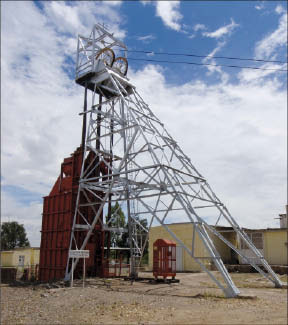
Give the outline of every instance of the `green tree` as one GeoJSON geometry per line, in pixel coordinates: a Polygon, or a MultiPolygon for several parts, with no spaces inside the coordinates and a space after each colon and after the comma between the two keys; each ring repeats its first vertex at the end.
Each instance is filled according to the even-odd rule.
{"type": "MultiPolygon", "coordinates": [[[[123,211],[121,207],[117,201],[114,206],[111,207],[111,221],[109,224],[110,227],[117,227],[127,229],[127,224],[125,220],[125,216],[123,211]]],[[[128,235],[125,233],[116,233],[112,232],[111,235],[111,244],[112,246],[121,247],[126,247],[127,245],[127,241],[128,235]]],[[[106,216],[106,222],[110,222],[108,220],[108,216],[106,216]]]]}
{"type": "Polygon", "coordinates": [[[1,249],[4,250],[9,250],[20,247],[29,247],[30,245],[29,241],[27,237],[24,225],[17,223],[19,222],[12,221],[14,222],[6,222],[2,223],[1,228],[1,249]]]}
{"type": "MultiPolygon", "coordinates": [[[[124,228],[127,232],[119,233],[111,233],[111,242],[112,246],[121,247],[129,247],[128,238],[129,238],[128,229],[128,221],[123,211],[118,203],[117,201],[113,207],[112,205],[111,212],[111,217],[112,219],[109,226],[114,227],[124,228]]],[[[138,217],[134,217],[143,227],[147,229],[147,227],[148,223],[146,219],[142,219],[138,217]]],[[[136,225],[136,229],[137,233],[142,234],[144,233],[143,229],[138,225],[136,225]]],[[[144,251],[144,255],[147,252],[148,248],[146,247],[144,251]]],[[[138,244],[140,247],[140,239],[138,239],[139,243],[138,244]]],[[[107,217],[106,215],[106,222],[108,222],[107,217]]],[[[145,239],[144,237],[143,241],[143,243],[145,239]]]]}

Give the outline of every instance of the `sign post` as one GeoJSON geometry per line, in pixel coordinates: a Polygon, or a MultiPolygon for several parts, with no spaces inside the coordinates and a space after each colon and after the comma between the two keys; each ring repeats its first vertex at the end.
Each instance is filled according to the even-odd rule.
{"type": "Polygon", "coordinates": [[[75,258],[80,259],[78,258],[83,258],[83,289],[85,285],[86,267],[85,259],[88,258],[89,258],[89,250],[70,250],[69,253],[69,258],[72,258],[72,265],[71,282],[71,287],[73,287],[73,282],[74,276],[73,278],[74,272],[74,260],[75,258]]]}
{"type": "Polygon", "coordinates": [[[71,281],[70,286],[73,287],[73,282],[74,268],[74,258],[72,258],[72,268],[71,281]]]}
{"type": "Polygon", "coordinates": [[[85,258],[83,258],[83,289],[85,285],[85,277],[86,273],[85,268],[85,258]]]}

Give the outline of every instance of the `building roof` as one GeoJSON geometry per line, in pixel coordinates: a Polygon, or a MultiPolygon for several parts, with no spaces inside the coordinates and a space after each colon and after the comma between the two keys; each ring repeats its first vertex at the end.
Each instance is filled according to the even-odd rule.
{"type": "Polygon", "coordinates": [[[176,243],[170,240],[161,238],[159,239],[157,239],[154,243],[154,245],[157,244],[161,243],[163,245],[171,245],[176,246],[176,243]]]}
{"type": "MultiPolygon", "coordinates": [[[[283,231],[284,230],[288,231],[288,228],[265,228],[255,229],[241,227],[245,231],[252,231],[250,232],[259,231],[257,232],[262,231],[283,231]]],[[[218,230],[230,231],[228,230],[234,231],[233,227],[229,226],[223,226],[219,225],[215,226],[213,225],[209,225],[213,227],[214,227],[218,230]]],[[[166,224],[167,226],[180,225],[189,224],[193,225],[192,224],[191,222],[183,222],[181,223],[176,223],[166,224]]],[[[152,227],[154,228],[155,227],[162,226],[160,225],[156,226],[152,227]]]]}
{"type": "Polygon", "coordinates": [[[36,250],[40,250],[40,247],[18,247],[13,249],[7,250],[1,250],[1,252],[12,252],[22,250],[29,250],[31,249],[36,250]]]}

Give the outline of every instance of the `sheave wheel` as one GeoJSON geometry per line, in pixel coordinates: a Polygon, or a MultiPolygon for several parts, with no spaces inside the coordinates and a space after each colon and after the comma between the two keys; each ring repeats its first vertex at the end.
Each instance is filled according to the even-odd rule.
{"type": "Polygon", "coordinates": [[[126,58],[124,57],[117,57],[114,61],[112,67],[121,73],[121,74],[125,76],[127,74],[128,66],[128,62],[126,58]]]}
{"type": "Polygon", "coordinates": [[[115,57],[115,55],[112,49],[108,48],[104,48],[100,50],[96,56],[95,59],[99,59],[103,60],[106,65],[111,67],[114,61],[115,57]]]}

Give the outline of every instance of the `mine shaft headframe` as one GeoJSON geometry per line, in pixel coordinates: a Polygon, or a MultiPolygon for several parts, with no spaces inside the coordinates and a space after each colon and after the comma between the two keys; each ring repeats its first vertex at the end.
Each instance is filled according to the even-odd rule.
{"type": "Polygon", "coordinates": [[[81,35],[78,35],[77,53],[76,70],[76,74],[75,78],[76,80],[80,78],[89,73],[94,73],[97,69],[97,62],[100,60],[108,67],[114,70],[124,76],[127,74],[128,67],[127,54],[127,49],[126,45],[111,34],[105,28],[99,24],[95,24],[93,28],[89,37],[85,37],[81,35]]]}

